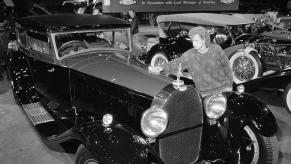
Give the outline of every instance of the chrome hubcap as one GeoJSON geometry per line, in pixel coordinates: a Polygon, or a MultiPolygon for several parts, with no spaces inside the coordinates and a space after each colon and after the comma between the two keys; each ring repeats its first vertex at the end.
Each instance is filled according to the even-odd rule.
{"type": "Polygon", "coordinates": [[[234,76],[241,81],[246,81],[250,80],[254,77],[255,73],[255,65],[253,61],[250,58],[243,56],[238,58],[234,61],[233,68],[234,76]]]}
{"type": "Polygon", "coordinates": [[[160,57],[158,57],[155,62],[154,65],[155,66],[162,66],[167,62],[164,58],[160,57]]]}

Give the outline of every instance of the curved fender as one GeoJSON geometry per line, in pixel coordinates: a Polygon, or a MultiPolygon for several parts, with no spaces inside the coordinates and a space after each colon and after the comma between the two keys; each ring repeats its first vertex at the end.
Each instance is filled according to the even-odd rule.
{"type": "Polygon", "coordinates": [[[96,121],[80,125],[71,129],[71,134],[67,134],[71,137],[80,141],[94,154],[100,159],[106,163],[135,163],[146,164],[151,161],[158,163],[163,163],[156,152],[155,152],[144,138],[132,129],[126,126],[116,122],[107,127],[103,126],[101,121],[96,121]]]}
{"type": "Polygon", "coordinates": [[[263,136],[271,136],[275,134],[277,130],[277,125],[276,120],[273,114],[267,106],[256,98],[248,94],[244,93],[237,93],[233,92],[232,94],[227,95],[228,99],[227,105],[228,107],[225,117],[230,120],[233,119],[240,122],[241,125],[248,124],[250,123],[254,125],[263,136]]]}
{"type": "Polygon", "coordinates": [[[250,53],[252,51],[259,52],[257,50],[251,47],[248,46],[243,49],[245,53],[250,53]]]}
{"type": "MultiPolygon", "coordinates": [[[[227,47],[229,48],[224,49],[224,51],[227,57],[229,58],[238,51],[242,51],[242,50],[246,53],[251,53],[249,52],[253,51],[257,52],[257,50],[249,46],[245,47],[245,45],[243,44],[239,44],[231,47],[227,47]]],[[[259,57],[261,57],[260,55],[259,57]]]]}

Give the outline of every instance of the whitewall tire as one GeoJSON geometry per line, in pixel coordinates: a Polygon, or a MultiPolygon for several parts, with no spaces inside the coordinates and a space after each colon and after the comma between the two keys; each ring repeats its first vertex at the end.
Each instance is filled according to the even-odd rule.
{"type": "Polygon", "coordinates": [[[150,66],[154,67],[159,66],[165,65],[164,64],[169,62],[168,58],[166,56],[163,52],[157,52],[159,53],[155,53],[152,57],[150,62],[150,66]]]}
{"type": "Polygon", "coordinates": [[[251,53],[246,53],[243,51],[237,51],[236,53],[232,54],[229,58],[231,68],[233,72],[233,79],[234,83],[239,84],[250,80],[255,79],[262,75],[262,66],[261,62],[258,57],[258,54],[254,51],[249,52],[251,53]]]}
{"type": "Polygon", "coordinates": [[[291,83],[289,83],[286,87],[284,91],[283,102],[284,100],[285,107],[287,111],[287,112],[291,114],[291,83]]]}

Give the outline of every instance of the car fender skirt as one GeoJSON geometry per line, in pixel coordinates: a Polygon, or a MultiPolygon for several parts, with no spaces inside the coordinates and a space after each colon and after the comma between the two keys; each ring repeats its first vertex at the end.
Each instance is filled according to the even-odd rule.
{"type": "Polygon", "coordinates": [[[229,116],[228,114],[229,119],[239,121],[242,126],[249,124],[253,125],[263,136],[268,137],[274,135],[276,132],[278,127],[277,126],[276,120],[273,114],[267,106],[256,98],[248,94],[243,93],[237,94],[239,93],[233,93],[229,95],[228,96],[228,104],[227,102],[229,116]]]}
{"type": "Polygon", "coordinates": [[[145,164],[150,161],[159,163],[161,160],[155,152],[146,141],[145,139],[136,132],[130,128],[120,123],[115,122],[107,127],[102,125],[102,121],[94,121],[96,122],[91,122],[74,127],[71,131],[71,137],[78,140],[88,148],[92,154],[97,156],[102,162],[107,163],[134,163],[145,164]]]}

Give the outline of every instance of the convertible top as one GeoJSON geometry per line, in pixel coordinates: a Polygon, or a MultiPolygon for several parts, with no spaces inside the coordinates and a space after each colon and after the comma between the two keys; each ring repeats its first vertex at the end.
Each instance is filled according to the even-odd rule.
{"type": "Polygon", "coordinates": [[[112,28],[121,27],[130,27],[130,23],[124,20],[114,17],[107,15],[102,15],[80,14],[53,14],[51,15],[47,15],[35,16],[20,18],[20,19],[16,21],[22,26],[27,28],[36,29],[36,30],[45,32],[48,30],[60,31],[69,30],[75,30],[88,29],[105,28],[109,28],[114,27],[112,28]]]}
{"type": "Polygon", "coordinates": [[[247,24],[254,23],[253,20],[250,19],[240,18],[236,16],[234,16],[230,14],[226,14],[208,13],[184,13],[182,14],[175,14],[165,15],[161,15],[157,17],[157,23],[173,21],[178,22],[185,22],[199,24],[208,25],[221,26],[232,25],[247,24]]]}

